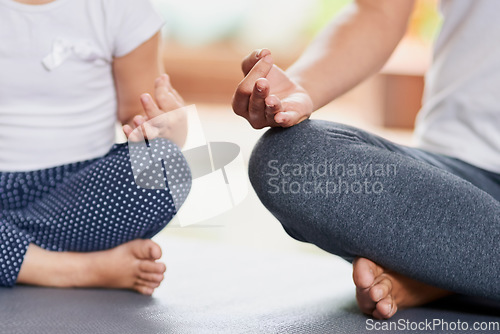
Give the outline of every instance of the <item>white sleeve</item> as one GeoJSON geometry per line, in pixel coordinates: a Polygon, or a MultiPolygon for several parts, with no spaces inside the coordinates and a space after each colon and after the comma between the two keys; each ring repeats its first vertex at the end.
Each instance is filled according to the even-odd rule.
{"type": "Polygon", "coordinates": [[[108,0],[107,15],[109,22],[109,32],[112,45],[112,55],[115,57],[121,57],[126,55],[134,50],[153,36],[160,30],[164,23],[163,19],[154,8],[150,0],[108,0]]]}

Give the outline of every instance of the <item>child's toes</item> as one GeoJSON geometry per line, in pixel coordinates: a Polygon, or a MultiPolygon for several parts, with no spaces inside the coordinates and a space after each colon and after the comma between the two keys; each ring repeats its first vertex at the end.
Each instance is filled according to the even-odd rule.
{"type": "Polygon", "coordinates": [[[146,295],[151,296],[154,292],[154,288],[153,288],[146,286],[138,284],[137,283],[134,287],[135,290],[144,295],[146,295]]]}
{"type": "Polygon", "coordinates": [[[141,261],[139,268],[140,271],[146,273],[150,273],[163,274],[166,270],[166,265],[160,262],[148,261],[141,261]]]}
{"type": "Polygon", "coordinates": [[[136,285],[143,286],[155,289],[159,287],[161,283],[162,282],[150,281],[139,279],[138,279],[136,283],[136,285]]]}
{"type": "Polygon", "coordinates": [[[164,277],[164,275],[159,273],[153,273],[145,272],[141,272],[138,277],[142,280],[146,281],[155,282],[159,283],[163,281],[164,277]]]}

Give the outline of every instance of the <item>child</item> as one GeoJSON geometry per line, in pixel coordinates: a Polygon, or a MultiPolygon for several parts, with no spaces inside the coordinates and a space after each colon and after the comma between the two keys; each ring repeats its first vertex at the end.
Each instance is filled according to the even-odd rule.
{"type": "MultiPolygon", "coordinates": [[[[157,261],[161,256],[161,248],[149,239],[164,227],[177,212],[172,199],[177,194],[169,190],[149,190],[139,188],[134,182],[126,144],[114,145],[114,127],[117,119],[121,122],[127,135],[136,127],[153,116],[182,106],[182,100],[171,86],[166,75],[154,80],[161,73],[158,58],[159,31],[163,22],[147,0],[0,0],[0,123],[0,286],[11,286],[17,283],[57,287],[99,287],[132,289],[150,296],[163,279],[165,265],[157,261]],[[151,95],[141,93],[154,90],[159,106],[155,104],[151,95]]],[[[188,167],[184,165],[176,176],[188,185],[190,176],[188,167]]],[[[171,141],[164,141],[165,149],[179,150],[171,141]]]]}

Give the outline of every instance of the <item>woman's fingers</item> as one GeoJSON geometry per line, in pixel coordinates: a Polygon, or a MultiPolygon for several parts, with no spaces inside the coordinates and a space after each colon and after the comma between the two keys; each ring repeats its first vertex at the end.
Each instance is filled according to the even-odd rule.
{"type": "Polygon", "coordinates": [[[278,97],[274,95],[270,95],[265,99],[265,103],[266,107],[265,110],[265,114],[267,122],[270,126],[279,126],[279,125],[275,120],[275,115],[280,112],[281,112],[283,108],[282,105],[281,101],[278,97]]]}
{"type": "Polygon", "coordinates": [[[299,113],[297,111],[291,110],[289,111],[284,111],[280,112],[275,115],[274,119],[277,124],[282,127],[290,127],[295,125],[299,123],[308,118],[309,117],[305,117],[301,118],[299,113]]]}
{"type": "Polygon", "coordinates": [[[253,92],[249,100],[249,119],[251,124],[256,128],[261,128],[267,126],[266,109],[266,104],[265,100],[269,94],[270,89],[269,84],[265,78],[261,78],[256,81],[253,92]]]}
{"type": "Polygon", "coordinates": [[[244,58],[242,62],[242,70],[245,76],[249,73],[251,69],[255,66],[258,61],[264,57],[271,54],[270,50],[266,49],[260,49],[253,51],[251,54],[244,58]]]}
{"type": "MultiPolygon", "coordinates": [[[[234,96],[232,106],[235,113],[249,120],[253,127],[258,127],[257,123],[252,125],[252,121],[255,115],[249,115],[250,100],[255,88],[257,80],[264,78],[269,74],[273,66],[273,60],[271,55],[267,55],[256,63],[256,65],[252,68],[248,74],[238,86],[234,96]]],[[[264,113],[264,109],[262,109],[262,113],[264,113]]]]}
{"type": "Polygon", "coordinates": [[[281,109],[275,113],[274,118],[275,122],[280,126],[285,128],[293,126],[302,122],[310,117],[313,109],[313,105],[312,101],[307,93],[303,92],[298,92],[289,95],[281,101],[282,105],[281,109]]]}

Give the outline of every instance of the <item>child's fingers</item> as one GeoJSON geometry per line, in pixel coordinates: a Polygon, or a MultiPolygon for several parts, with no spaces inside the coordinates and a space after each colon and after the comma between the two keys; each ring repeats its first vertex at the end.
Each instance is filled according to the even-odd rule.
{"type": "Polygon", "coordinates": [[[171,83],[170,76],[168,74],[164,73],[157,79],[157,83],[162,83],[167,86],[168,91],[169,90],[173,90],[172,84],[171,83]]]}
{"type": "Polygon", "coordinates": [[[159,129],[155,126],[148,123],[144,123],[141,127],[142,130],[145,138],[146,138],[149,140],[151,140],[158,137],[160,133],[160,129],[159,129]]]}
{"type": "Polygon", "coordinates": [[[173,93],[169,92],[162,92],[164,93],[157,95],[157,100],[159,107],[163,112],[167,112],[171,111],[176,110],[182,107],[183,105],[179,103],[173,93]]]}
{"type": "Polygon", "coordinates": [[[145,94],[141,95],[141,102],[144,110],[148,118],[148,119],[152,119],[162,114],[162,112],[158,107],[152,98],[149,94],[145,94]]]}
{"type": "Polygon", "coordinates": [[[122,127],[122,129],[127,138],[129,138],[132,132],[133,132],[133,128],[129,125],[127,124],[122,127]]]}
{"type": "Polygon", "coordinates": [[[130,125],[124,125],[123,128],[123,130],[128,140],[129,141],[134,142],[138,142],[144,140],[144,138],[140,128],[133,129],[130,125]]]}
{"type": "Polygon", "coordinates": [[[138,115],[133,118],[133,122],[136,127],[140,127],[146,120],[145,119],[142,115],[138,115]]]}
{"type": "MultiPolygon", "coordinates": [[[[176,101],[180,106],[184,105],[184,101],[183,99],[173,86],[172,86],[170,78],[167,74],[163,74],[156,80],[155,85],[156,90],[155,94],[162,90],[167,91],[172,94],[176,101]]],[[[160,105],[160,109],[162,109],[161,107],[160,105]]]]}
{"type": "Polygon", "coordinates": [[[161,111],[166,112],[178,109],[183,106],[182,101],[176,94],[178,94],[171,90],[169,85],[167,82],[166,78],[162,76],[156,81],[155,94],[158,105],[161,111]]]}

